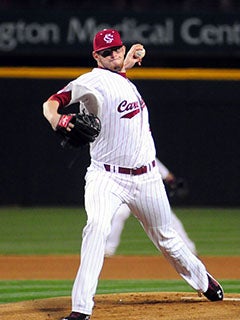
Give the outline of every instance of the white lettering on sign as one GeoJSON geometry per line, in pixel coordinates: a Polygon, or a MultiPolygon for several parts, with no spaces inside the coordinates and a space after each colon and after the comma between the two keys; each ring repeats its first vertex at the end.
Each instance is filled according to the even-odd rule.
{"type": "Polygon", "coordinates": [[[23,21],[18,21],[16,22],[5,22],[0,24],[0,50],[5,51],[11,51],[15,49],[19,44],[31,44],[33,45],[37,44],[41,44],[58,43],[60,40],[60,31],[58,25],[51,23],[42,24],[35,22],[27,24],[23,21]]]}
{"type": "Polygon", "coordinates": [[[42,23],[35,21],[28,23],[24,20],[4,22],[0,22],[0,51],[5,52],[13,51],[19,47],[26,47],[26,52],[32,46],[47,45],[52,50],[56,44],[63,47],[76,45],[87,46],[91,45],[93,38],[97,31],[107,28],[113,28],[120,31],[122,39],[125,44],[130,44],[138,42],[146,46],[165,47],[177,46],[176,39],[180,37],[179,47],[183,44],[196,47],[199,46],[213,47],[226,46],[240,46],[240,22],[234,21],[231,23],[207,23],[198,17],[185,18],[180,25],[175,23],[174,18],[166,17],[161,19],[161,23],[140,22],[135,18],[123,18],[119,23],[112,25],[104,22],[98,23],[96,17],[91,17],[81,20],[80,18],[72,16],[67,23],[66,29],[62,30],[63,26],[57,22],[42,23]]]}
{"type": "Polygon", "coordinates": [[[182,39],[187,43],[191,45],[202,45],[202,44],[210,46],[219,45],[240,45],[240,23],[236,22],[232,24],[221,24],[216,25],[212,24],[204,24],[200,18],[191,18],[185,20],[182,25],[180,31],[182,39]]]}
{"type": "MultiPolygon", "coordinates": [[[[77,42],[81,43],[84,42],[92,41],[94,34],[98,31],[97,28],[95,19],[91,18],[86,19],[85,23],[83,25],[81,22],[78,18],[74,17],[71,17],[69,21],[67,35],[67,40],[66,38],[67,43],[72,44],[76,43],[77,42]]],[[[101,28],[102,29],[105,27],[101,28]]]]}
{"type": "Polygon", "coordinates": [[[133,19],[124,18],[121,23],[117,24],[113,26],[106,23],[97,24],[95,19],[91,17],[87,18],[83,25],[80,20],[76,17],[72,17],[69,21],[67,36],[67,43],[72,44],[78,42],[85,42],[93,39],[96,32],[105,28],[107,29],[112,28],[117,29],[121,34],[122,39],[124,43],[140,42],[146,45],[151,44],[157,45],[166,44],[173,44],[174,40],[174,24],[173,19],[167,19],[161,24],[138,23],[136,19],[132,18],[133,19]]]}

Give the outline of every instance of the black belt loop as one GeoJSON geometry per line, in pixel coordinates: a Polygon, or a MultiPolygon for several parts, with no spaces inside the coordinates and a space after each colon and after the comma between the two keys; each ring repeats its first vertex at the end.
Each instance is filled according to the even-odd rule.
{"type": "Polygon", "coordinates": [[[110,172],[111,168],[111,166],[107,164],[104,164],[105,170],[109,172],[110,172]]]}

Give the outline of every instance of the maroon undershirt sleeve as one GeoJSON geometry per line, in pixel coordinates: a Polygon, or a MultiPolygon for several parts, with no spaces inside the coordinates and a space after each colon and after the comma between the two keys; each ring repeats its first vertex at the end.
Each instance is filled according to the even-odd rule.
{"type": "Polygon", "coordinates": [[[51,95],[53,96],[50,96],[48,100],[55,100],[59,102],[59,107],[62,108],[69,104],[71,100],[71,91],[67,91],[65,92],[58,93],[51,95]]]}

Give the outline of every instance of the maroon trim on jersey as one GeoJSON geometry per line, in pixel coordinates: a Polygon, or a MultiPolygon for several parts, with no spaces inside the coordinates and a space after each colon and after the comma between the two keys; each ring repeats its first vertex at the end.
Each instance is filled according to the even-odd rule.
{"type": "Polygon", "coordinates": [[[48,100],[55,100],[59,102],[59,106],[60,108],[65,106],[69,104],[71,100],[71,91],[67,91],[65,92],[57,93],[52,95],[48,100]]]}
{"type": "Polygon", "coordinates": [[[128,113],[121,117],[122,118],[127,118],[131,119],[132,118],[140,112],[140,109],[135,109],[137,110],[134,110],[128,113]]]}
{"type": "Polygon", "coordinates": [[[126,72],[119,72],[119,74],[125,78],[127,78],[126,72]]]}

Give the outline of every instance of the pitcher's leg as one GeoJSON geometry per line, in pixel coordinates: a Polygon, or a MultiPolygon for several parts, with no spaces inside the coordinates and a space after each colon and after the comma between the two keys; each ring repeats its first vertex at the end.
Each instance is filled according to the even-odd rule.
{"type": "Polygon", "coordinates": [[[93,298],[96,292],[99,276],[103,265],[106,240],[110,232],[111,226],[111,220],[113,215],[117,210],[122,202],[113,192],[113,187],[110,181],[101,175],[101,180],[97,175],[93,177],[89,178],[86,185],[85,198],[85,205],[88,217],[86,226],[83,231],[83,237],[81,249],[81,262],[74,284],[72,292],[72,311],[80,312],[84,314],[91,315],[94,304],[93,298]],[[99,190],[103,191],[100,194],[99,190]]]}
{"type": "Polygon", "coordinates": [[[113,256],[119,244],[121,235],[125,222],[128,218],[130,214],[130,210],[128,206],[126,204],[122,204],[114,215],[112,219],[111,226],[111,231],[107,239],[106,245],[105,248],[105,256],[113,256]]]}
{"type": "Polygon", "coordinates": [[[179,236],[172,227],[172,215],[168,199],[161,179],[149,179],[146,184],[139,184],[139,191],[135,200],[131,204],[131,209],[141,222],[145,230],[149,237],[155,245],[162,253],[179,274],[188,282],[190,286],[199,291],[206,292],[208,285],[208,279],[206,269],[202,262],[194,255],[190,251],[179,236]]]}
{"type": "Polygon", "coordinates": [[[197,252],[195,244],[189,237],[181,221],[180,220],[172,210],[172,225],[173,227],[177,232],[180,236],[184,242],[193,254],[197,255],[197,252]]]}
{"type": "Polygon", "coordinates": [[[150,238],[158,249],[162,252],[165,257],[169,262],[175,269],[188,283],[191,287],[198,291],[203,292],[207,290],[208,286],[208,282],[207,273],[206,269],[204,265],[190,250],[179,236],[174,229],[170,228],[167,229],[147,227],[146,231],[150,238]]]}

